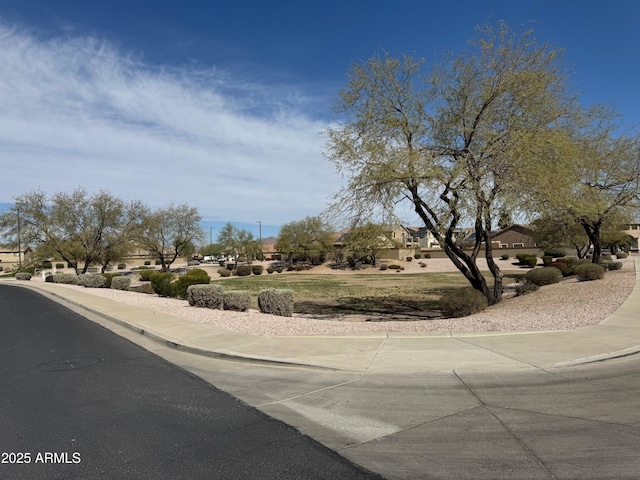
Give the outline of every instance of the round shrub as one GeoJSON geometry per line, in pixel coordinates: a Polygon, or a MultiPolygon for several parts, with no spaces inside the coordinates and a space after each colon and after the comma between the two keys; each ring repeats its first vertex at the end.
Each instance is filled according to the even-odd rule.
{"type": "Polygon", "coordinates": [[[525,282],[516,286],[515,290],[516,296],[521,296],[539,290],[539,286],[536,284],[529,281],[525,281],[525,282]]]}
{"type": "Polygon", "coordinates": [[[195,284],[197,285],[192,285],[187,288],[187,299],[190,305],[198,307],[215,309],[219,309],[223,306],[224,290],[220,285],[203,284],[195,284]]]}
{"type": "Polygon", "coordinates": [[[408,262],[411,262],[413,259],[413,257],[409,256],[408,256],[404,259],[408,262]]]}
{"type": "Polygon", "coordinates": [[[557,268],[550,266],[546,267],[536,268],[528,272],[524,277],[527,281],[540,286],[548,285],[559,282],[562,277],[562,272],[557,268]]]}
{"type": "Polygon", "coordinates": [[[157,272],[154,270],[141,270],[139,273],[141,282],[142,281],[150,281],[151,279],[151,275],[157,272]]]}
{"type": "Polygon", "coordinates": [[[415,254],[414,257],[415,259],[419,259],[423,257],[422,256],[421,254],[415,254]]]}
{"type": "Polygon", "coordinates": [[[89,274],[79,274],[78,277],[78,284],[87,288],[104,288],[106,284],[106,279],[103,275],[89,274]]]}
{"type": "Polygon", "coordinates": [[[16,280],[20,280],[29,281],[32,277],[32,275],[30,273],[26,272],[19,272],[15,274],[15,278],[16,280]]]}
{"type": "Polygon", "coordinates": [[[111,287],[111,289],[119,290],[128,291],[131,283],[131,278],[127,276],[115,276],[117,277],[112,278],[111,287]]]}
{"type": "Polygon", "coordinates": [[[466,316],[481,312],[488,306],[487,298],[479,291],[471,287],[465,287],[447,292],[440,297],[439,304],[443,315],[449,318],[454,317],[454,318],[466,316]]]}
{"type": "Polygon", "coordinates": [[[283,271],[283,267],[278,267],[275,269],[276,273],[282,273],[283,271]]]}
{"type": "Polygon", "coordinates": [[[625,252],[619,252],[616,254],[616,258],[619,259],[623,259],[628,257],[628,254],[625,252]]]}
{"type": "Polygon", "coordinates": [[[56,283],[76,285],[78,285],[78,277],[74,274],[56,273],[53,277],[53,282],[56,283]]]}
{"type": "Polygon", "coordinates": [[[605,274],[605,268],[597,264],[589,263],[587,264],[583,264],[576,266],[574,272],[576,276],[579,281],[590,281],[604,278],[605,274]]]}
{"type": "Polygon", "coordinates": [[[210,278],[206,272],[202,271],[205,274],[199,274],[191,275],[187,274],[178,278],[172,285],[171,296],[176,296],[183,299],[187,299],[187,291],[188,287],[194,285],[205,284],[205,285],[210,283],[210,278]]]}
{"type": "Polygon", "coordinates": [[[172,282],[173,278],[173,274],[166,272],[154,272],[150,277],[151,284],[153,288],[154,292],[160,296],[167,297],[173,296],[173,287],[172,282]]]}
{"type": "Polygon", "coordinates": [[[267,289],[259,292],[258,299],[258,304],[259,308],[262,313],[288,317],[292,316],[294,304],[293,297],[293,291],[282,289],[267,289]]]}
{"type": "Polygon", "coordinates": [[[546,266],[550,266],[553,261],[553,257],[549,255],[546,255],[542,256],[543,265],[546,266]]]}
{"type": "Polygon", "coordinates": [[[237,275],[240,276],[246,276],[250,275],[252,271],[252,267],[249,265],[242,265],[237,267],[237,275]]]}
{"type": "Polygon", "coordinates": [[[198,268],[194,269],[192,269],[187,271],[185,275],[190,276],[208,276],[207,272],[204,269],[198,268]]]}
{"type": "Polygon", "coordinates": [[[224,293],[223,298],[223,309],[226,310],[244,312],[248,311],[250,302],[250,293],[247,291],[229,291],[224,293]]]}
{"type": "Polygon", "coordinates": [[[105,286],[105,288],[111,288],[113,278],[119,276],[121,276],[121,274],[115,273],[101,273],[100,275],[104,277],[106,281],[105,286]]]}
{"type": "Polygon", "coordinates": [[[275,270],[273,267],[268,267],[266,270],[268,274],[273,274],[275,270]]]}
{"type": "Polygon", "coordinates": [[[225,268],[226,269],[218,269],[217,271],[220,276],[224,278],[229,277],[230,277],[232,273],[231,270],[229,270],[225,268]]]}
{"type": "Polygon", "coordinates": [[[187,263],[188,266],[195,266],[200,265],[200,262],[197,260],[189,260],[187,263]]]}
{"type": "Polygon", "coordinates": [[[510,258],[509,255],[510,254],[503,254],[502,256],[501,254],[501,259],[504,260],[508,260],[510,258]]]}
{"type": "Polygon", "coordinates": [[[623,265],[623,263],[621,262],[609,261],[607,262],[603,262],[602,265],[605,269],[606,270],[613,271],[622,269],[623,265]]]}
{"type": "Polygon", "coordinates": [[[399,270],[403,268],[399,265],[395,264],[392,264],[388,266],[388,268],[394,270],[399,270]]]}
{"type": "Polygon", "coordinates": [[[255,275],[260,275],[262,274],[264,269],[262,265],[256,265],[252,266],[252,273],[255,275]]]}
{"type": "Polygon", "coordinates": [[[388,269],[388,265],[386,264],[381,264],[379,267],[380,270],[384,271],[388,269]]]}

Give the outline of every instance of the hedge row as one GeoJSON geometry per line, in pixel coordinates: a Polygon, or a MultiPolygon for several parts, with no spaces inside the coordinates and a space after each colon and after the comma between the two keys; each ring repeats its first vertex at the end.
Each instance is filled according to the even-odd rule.
{"type": "MultiPolygon", "coordinates": [[[[246,291],[225,291],[221,285],[192,285],[187,288],[187,299],[190,305],[203,308],[220,309],[245,312],[249,309],[250,301],[250,293],[246,291]]],[[[259,292],[258,297],[258,303],[261,313],[292,317],[294,302],[293,299],[293,292],[290,290],[266,289],[259,292]]]]}

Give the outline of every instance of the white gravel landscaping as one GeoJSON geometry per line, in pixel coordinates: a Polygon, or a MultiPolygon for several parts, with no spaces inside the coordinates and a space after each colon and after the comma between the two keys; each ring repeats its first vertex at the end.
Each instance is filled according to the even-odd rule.
{"type": "MultiPolygon", "coordinates": [[[[538,291],[519,297],[508,298],[481,313],[458,319],[434,319],[430,320],[369,322],[362,316],[349,316],[318,319],[299,315],[288,318],[262,314],[258,311],[236,312],[190,307],[187,301],[160,297],[153,295],[107,289],[96,289],[65,285],[64,288],[82,288],[86,293],[114,300],[121,303],[149,309],[196,322],[212,325],[230,331],[261,336],[328,335],[379,332],[471,332],[567,330],[590,326],[600,323],[620,306],[633,290],[636,279],[634,258],[621,259],[624,265],[621,270],[608,272],[603,280],[579,283],[575,278],[566,279],[557,284],[541,287],[538,291]]],[[[448,259],[429,260],[429,271],[444,271],[450,268],[448,259]]]]}

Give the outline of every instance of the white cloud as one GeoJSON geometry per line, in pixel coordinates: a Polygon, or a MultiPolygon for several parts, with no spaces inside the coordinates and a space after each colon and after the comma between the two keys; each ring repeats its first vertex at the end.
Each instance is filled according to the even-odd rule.
{"type": "Polygon", "coordinates": [[[189,68],[160,68],[147,65],[93,38],[61,38],[44,40],[30,33],[0,26],[0,202],[10,202],[12,198],[38,187],[47,192],[70,191],[80,185],[91,191],[104,188],[125,199],[139,199],[153,206],[184,202],[197,207],[205,218],[253,222],[257,217],[266,223],[278,224],[317,214],[325,207],[329,196],[338,189],[340,180],[322,154],[323,144],[319,134],[327,125],[300,110],[300,91],[283,85],[272,87],[242,83],[226,72],[189,68]]]}

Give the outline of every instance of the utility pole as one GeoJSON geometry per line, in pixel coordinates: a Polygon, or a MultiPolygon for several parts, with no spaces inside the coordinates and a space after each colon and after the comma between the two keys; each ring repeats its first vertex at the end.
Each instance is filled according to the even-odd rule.
{"type": "Polygon", "coordinates": [[[17,215],[17,230],[18,252],[18,258],[19,270],[22,270],[22,267],[21,236],[20,211],[20,210],[19,206],[16,207],[17,215]]]}
{"type": "Polygon", "coordinates": [[[262,262],[263,257],[263,253],[262,236],[261,221],[257,221],[257,222],[259,225],[259,237],[260,255],[260,259],[262,262]]]}

